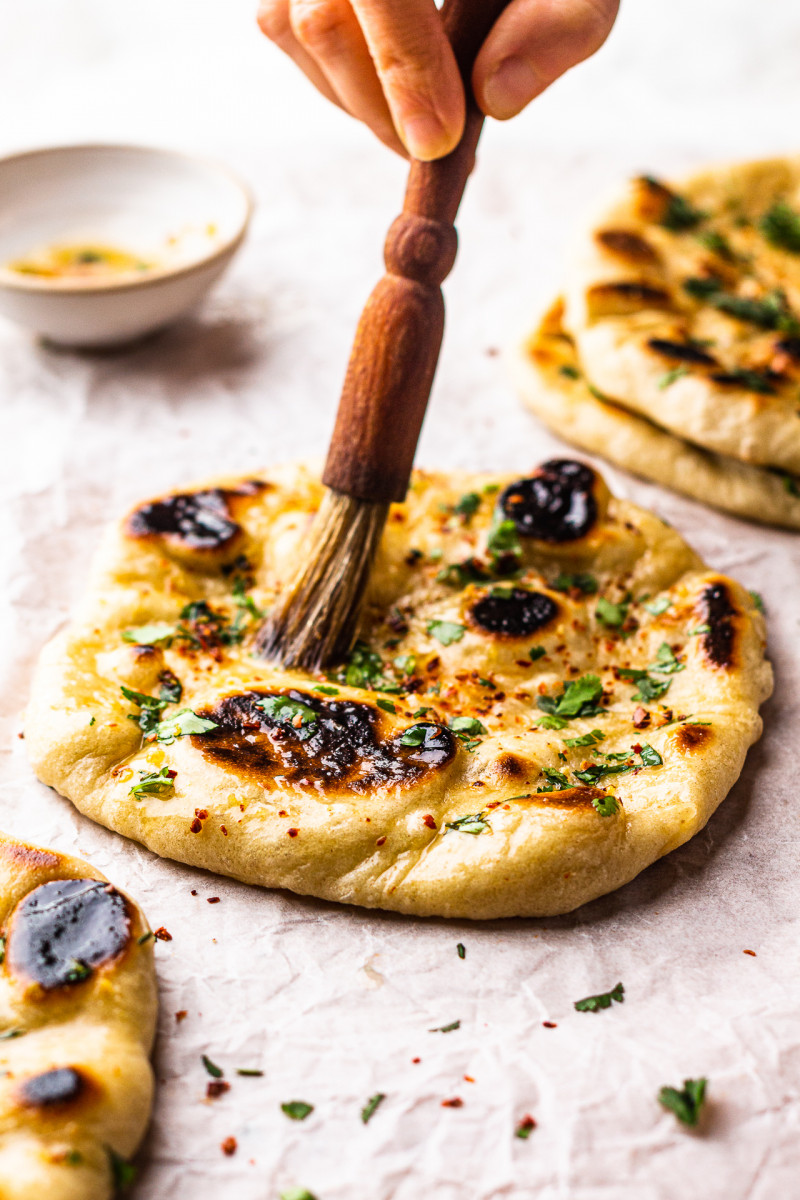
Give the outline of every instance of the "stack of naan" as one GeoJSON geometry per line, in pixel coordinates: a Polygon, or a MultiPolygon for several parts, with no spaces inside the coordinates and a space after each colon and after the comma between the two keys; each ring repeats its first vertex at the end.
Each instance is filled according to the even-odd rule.
{"type": "Polygon", "coordinates": [[[650,177],[635,178],[583,235],[571,265],[564,294],[554,303],[514,359],[516,379],[527,404],[553,430],[579,446],[643,476],[742,517],[794,529],[800,528],[800,158],[741,164],[703,172],[676,187],[650,177]]]}

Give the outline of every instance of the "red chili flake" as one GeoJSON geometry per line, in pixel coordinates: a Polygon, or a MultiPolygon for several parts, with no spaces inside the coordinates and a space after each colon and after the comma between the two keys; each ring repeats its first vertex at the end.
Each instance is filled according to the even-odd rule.
{"type": "Polygon", "coordinates": [[[206,1092],[207,1098],[211,1099],[215,1099],[221,1096],[230,1090],[230,1084],[224,1080],[216,1079],[208,1082],[206,1092]]]}
{"type": "Polygon", "coordinates": [[[535,1129],[537,1124],[536,1120],[529,1114],[524,1116],[517,1126],[515,1132],[515,1136],[523,1139],[527,1138],[531,1131],[535,1129]]]}
{"type": "Polygon", "coordinates": [[[288,836],[293,838],[299,835],[299,829],[295,828],[290,828],[288,831],[288,836]]]}
{"type": "Polygon", "coordinates": [[[222,1153],[228,1156],[232,1156],[236,1153],[237,1147],[237,1141],[235,1137],[229,1136],[221,1144],[222,1153]]]}
{"type": "Polygon", "coordinates": [[[201,832],[203,827],[201,822],[199,818],[195,817],[192,821],[189,828],[191,833],[197,833],[201,832]]]}
{"type": "Polygon", "coordinates": [[[557,1028],[557,1023],[549,1021],[545,1021],[542,1023],[545,1028],[557,1028]]]}
{"type": "Polygon", "coordinates": [[[530,666],[530,660],[515,660],[515,665],[520,666],[518,667],[526,668],[530,666]]]}
{"type": "Polygon", "coordinates": [[[642,705],[637,706],[632,715],[632,723],[636,729],[644,729],[650,724],[651,718],[650,714],[642,705]]]}
{"type": "Polygon", "coordinates": [[[426,827],[433,830],[437,830],[437,825],[434,817],[430,814],[426,814],[423,818],[423,822],[426,827]]]}
{"type": "Polygon", "coordinates": [[[220,831],[223,835],[224,836],[228,836],[228,831],[225,825],[221,825],[220,827],[220,831]]]}
{"type": "Polygon", "coordinates": [[[197,890],[196,889],[192,889],[190,893],[193,896],[197,896],[198,894],[197,890]]]}
{"type": "Polygon", "coordinates": [[[463,1077],[465,1081],[472,1083],[476,1083],[474,1077],[468,1075],[464,1075],[463,1077]]]}
{"type": "Polygon", "coordinates": [[[172,941],[172,936],[164,926],[161,926],[154,931],[154,937],[159,940],[167,942],[172,941]]]}
{"type": "Polygon", "coordinates": [[[279,817],[287,817],[288,815],[287,811],[285,810],[280,810],[278,814],[279,817]]]}
{"type": "Polygon", "coordinates": [[[742,951],[745,954],[754,957],[756,957],[756,952],[750,949],[746,949],[742,951]]]}
{"type": "Polygon", "coordinates": [[[179,1010],[174,1014],[176,1022],[179,1023],[186,1019],[188,1015],[188,1010],[179,1010]]]}
{"type": "Polygon", "coordinates": [[[207,809],[195,809],[195,816],[201,820],[207,820],[209,815],[207,809]]]}
{"type": "Polygon", "coordinates": [[[488,357],[494,357],[498,356],[500,352],[498,348],[494,347],[488,347],[485,352],[488,357]]]}
{"type": "Polygon", "coordinates": [[[421,1058],[417,1057],[416,1057],[411,1060],[413,1064],[418,1064],[421,1062],[421,1058]]]}
{"type": "Polygon", "coordinates": [[[463,1099],[456,1097],[441,1102],[441,1107],[455,1108],[459,1108],[463,1106],[463,1099]]]}
{"type": "Polygon", "coordinates": [[[217,896],[207,897],[207,903],[212,904],[216,904],[220,902],[220,897],[217,896]]]}
{"type": "Polygon", "coordinates": [[[24,739],[25,735],[24,732],[19,732],[17,735],[18,739],[24,739]]]}
{"type": "Polygon", "coordinates": [[[635,743],[632,747],[633,752],[639,754],[641,753],[642,747],[640,743],[635,743]]]}
{"type": "Polygon", "coordinates": [[[377,846],[381,846],[385,844],[386,840],[386,836],[381,836],[376,840],[376,844],[377,846]]]}

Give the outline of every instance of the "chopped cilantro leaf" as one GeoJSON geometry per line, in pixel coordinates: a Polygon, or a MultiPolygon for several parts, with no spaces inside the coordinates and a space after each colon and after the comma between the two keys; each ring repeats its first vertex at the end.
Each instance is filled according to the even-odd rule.
{"type": "Polygon", "coordinates": [[[163,670],[159,676],[159,681],[161,685],[159,694],[159,698],[167,704],[180,702],[183,692],[183,688],[179,679],[170,670],[163,670]]]}
{"type": "Polygon", "coordinates": [[[707,1078],[694,1079],[685,1079],[681,1090],[668,1086],[662,1087],[658,1094],[658,1101],[665,1108],[672,1112],[684,1124],[688,1126],[696,1126],[704,1103],[707,1084],[707,1078]]]}
{"type": "Polygon", "coordinates": [[[315,710],[301,701],[297,701],[285,696],[267,696],[255,702],[256,706],[260,708],[275,720],[298,727],[316,724],[319,716],[315,710]],[[297,726],[294,725],[297,718],[299,718],[297,726]]]}
{"type": "Polygon", "coordinates": [[[779,200],[766,212],[759,222],[759,230],[772,245],[796,254],[800,252],[800,215],[785,202],[779,200]]]}
{"type": "Polygon", "coordinates": [[[241,1068],[237,1068],[235,1073],[239,1076],[246,1077],[263,1077],[264,1073],[261,1069],[241,1068]]]}
{"type": "Polygon", "coordinates": [[[426,716],[429,713],[435,711],[428,707],[421,707],[415,711],[411,714],[413,718],[418,718],[426,716]]]}
{"type": "Polygon", "coordinates": [[[694,299],[706,302],[718,310],[740,320],[754,324],[760,328],[777,330],[793,335],[800,333],[800,322],[792,311],[785,293],[780,289],[774,289],[760,298],[745,297],[724,291],[719,279],[707,277],[694,277],[684,280],[683,287],[694,299]]]}
{"type": "Polygon", "coordinates": [[[260,620],[265,614],[257,606],[251,596],[247,595],[247,582],[242,575],[237,575],[234,580],[232,592],[233,598],[238,608],[245,614],[256,620],[260,620]]]}
{"type": "Polygon", "coordinates": [[[485,735],[488,731],[481,721],[476,718],[462,716],[458,716],[451,719],[447,727],[458,736],[462,740],[470,736],[485,735]]]}
{"type": "Polygon", "coordinates": [[[314,685],[313,690],[329,696],[338,695],[339,693],[339,689],[328,685],[314,685]]]}
{"type": "Polygon", "coordinates": [[[178,737],[193,735],[201,735],[217,727],[217,723],[205,718],[200,717],[189,708],[185,708],[170,717],[159,722],[154,731],[159,742],[170,744],[178,737]]]}
{"type": "Polygon", "coordinates": [[[152,772],[139,771],[140,781],[131,786],[129,793],[135,796],[150,795],[162,795],[174,789],[174,779],[177,773],[164,765],[160,770],[152,772]]]}
{"type": "Polygon", "coordinates": [[[542,772],[550,785],[537,788],[537,793],[544,793],[563,790],[569,790],[572,786],[564,774],[553,768],[543,768],[542,772]]]}
{"type": "Polygon", "coordinates": [[[522,545],[514,520],[500,518],[496,516],[490,529],[487,541],[487,550],[494,561],[510,556],[517,560],[522,559],[522,545]]]}
{"type": "Polygon", "coordinates": [[[536,1123],[533,1117],[527,1116],[520,1121],[515,1130],[514,1136],[522,1140],[527,1140],[532,1132],[536,1127],[536,1123]]]}
{"type": "Polygon", "coordinates": [[[585,594],[596,594],[599,589],[599,583],[595,576],[589,573],[570,574],[562,572],[558,576],[552,586],[555,591],[566,592],[574,588],[585,594]]]}
{"type": "Polygon", "coordinates": [[[596,614],[602,623],[613,628],[617,628],[623,625],[627,617],[629,606],[629,601],[623,601],[614,604],[601,595],[596,605],[596,614]]]}
{"type": "Polygon", "coordinates": [[[379,697],[376,702],[378,708],[386,712],[394,714],[397,712],[396,707],[394,703],[388,700],[379,697]]]}
{"type": "Polygon", "coordinates": [[[456,948],[458,957],[463,960],[466,956],[466,951],[465,947],[462,943],[458,943],[456,948]]]}
{"type": "Polygon", "coordinates": [[[138,937],[137,942],[138,945],[142,945],[146,944],[149,940],[155,940],[155,936],[153,931],[149,930],[144,933],[138,937]]]}
{"type": "Polygon", "coordinates": [[[537,702],[538,706],[543,712],[567,719],[585,716],[593,716],[604,711],[596,704],[602,695],[602,683],[597,675],[588,674],[573,681],[565,683],[563,692],[557,696],[540,696],[537,702]]]}
{"type": "Polygon", "coordinates": [[[23,1029],[18,1027],[12,1027],[0,1033],[0,1040],[13,1040],[23,1036],[27,1032],[23,1029]]]}
{"type": "Polygon", "coordinates": [[[291,1120],[305,1120],[314,1110],[314,1106],[302,1101],[291,1101],[280,1104],[281,1109],[291,1120]]]}
{"type": "Polygon", "coordinates": [[[664,642],[660,645],[655,662],[650,664],[648,669],[663,674],[674,674],[685,669],[685,664],[679,662],[668,643],[664,642]]]}
{"type": "Polygon", "coordinates": [[[612,794],[608,794],[602,797],[596,797],[592,799],[591,803],[601,817],[607,817],[616,814],[619,810],[619,805],[617,800],[612,794]]]}
{"type": "Polygon", "coordinates": [[[610,1008],[613,1000],[619,1003],[624,1002],[624,987],[621,982],[608,992],[587,997],[574,1003],[575,1010],[581,1012],[594,1012],[610,1008]]]}
{"type": "Polygon", "coordinates": [[[786,473],[782,478],[784,489],[788,494],[794,497],[800,497],[800,480],[786,473]]]}
{"type": "Polygon", "coordinates": [[[697,236],[699,241],[705,248],[721,257],[726,261],[731,262],[737,258],[726,236],[714,230],[701,231],[697,236]]]}
{"type": "Polygon", "coordinates": [[[445,1033],[457,1030],[459,1029],[461,1024],[460,1019],[441,1027],[437,1027],[427,1030],[430,1032],[440,1032],[445,1033]]]}
{"type": "Polygon", "coordinates": [[[757,611],[764,613],[766,612],[764,601],[762,595],[757,591],[751,590],[749,594],[757,611]]]}
{"type": "Polygon", "coordinates": [[[113,1181],[115,1189],[120,1190],[129,1187],[134,1181],[136,1177],[136,1168],[111,1147],[106,1147],[111,1168],[113,1181]]]}
{"type": "Polygon", "coordinates": [[[384,690],[384,663],[380,656],[369,648],[364,642],[358,641],[355,646],[344,669],[338,676],[338,681],[344,683],[348,686],[368,690],[384,690]]]}
{"type": "Polygon", "coordinates": [[[576,379],[580,378],[580,372],[573,364],[562,364],[559,368],[559,373],[563,376],[572,379],[576,379]]]}
{"type": "Polygon", "coordinates": [[[712,631],[709,624],[702,624],[688,631],[688,636],[697,636],[706,634],[712,631]]]}
{"type": "Polygon", "coordinates": [[[381,1093],[377,1093],[371,1097],[361,1111],[361,1119],[364,1124],[367,1124],[385,1098],[385,1094],[381,1093]]]}
{"type": "Polygon", "coordinates": [[[491,829],[490,825],[485,819],[485,811],[479,813],[466,815],[446,824],[446,829],[468,834],[477,835],[491,829]]]}
{"type": "MultiPolygon", "coordinates": [[[[425,724],[416,724],[408,728],[399,739],[399,744],[406,746],[417,747],[421,746],[425,740],[427,732],[430,726],[425,724]]],[[[418,710],[421,712],[426,712],[430,710],[418,710]]]]}
{"type": "Polygon", "coordinates": [[[470,522],[472,517],[481,505],[481,498],[479,494],[475,492],[468,492],[461,496],[457,503],[453,507],[453,513],[462,517],[463,523],[467,526],[470,522]]]}
{"type": "Polygon", "coordinates": [[[644,766],[649,767],[657,766],[663,764],[663,759],[659,752],[655,750],[651,745],[645,743],[640,752],[640,756],[644,766]]]}
{"type": "Polygon", "coordinates": [[[681,378],[690,374],[689,367],[682,365],[673,368],[662,375],[657,382],[657,385],[660,390],[664,390],[669,387],[681,378]]]}
{"type": "Polygon", "coordinates": [[[538,721],[538,727],[550,730],[560,730],[564,728],[568,725],[568,721],[564,718],[549,713],[538,721]]]}
{"type": "Polygon", "coordinates": [[[201,1060],[208,1074],[216,1079],[222,1078],[224,1071],[205,1055],[201,1055],[201,1060]]]}
{"type": "Polygon", "coordinates": [[[597,744],[605,739],[605,734],[599,730],[594,730],[577,737],[565,740],[565,744],[569,747],[576,747],[591,746],[597,744]]]}
{"type": "Polygon", "coordinates": [[[663,227],[673,232],[681,232],[694,228],[707,218],[707,213],[697,208],[685,197],[667,188],[657,180],[650,176],[644,176],[645,181],[664,195],[667,201],[660,219],[658,223],[663,227]]]}
{"type": "Polygon", "coordinates": [[[311,1192],[304,1188],[299,1187],[288,1189],[280,1193],[280,1200],[316,1200],[316,1198],[311,1192]]]}
{"type": "Polygon", "coordinates": [[[448,646],[459,641],[463,638],[466,628],[464,625],[453,622],[442,620],[432,620],[427,623],[427,632],[444,646],[448,646]]]}
{"type": "Polygon", "coordinates": [[[451,563],[441,569],[436,576],[437,581],[458,588],[465,588],[469,583],[486,582],[490,576],[475,558],[470,558],[458,563],[451,563]]]}
{"type": "Polygon", "coordinates": [[[529,658],[534,662],[545,656],[546,650],[544,647],[539,646],[533,647],[529,650],[529,658]]]}
{"type": "Polygon", "coordinates": [[[652,616],[660,616],[671,607],[672,602],[667,596],[663,596],[650,603],[644,603],[644,607],[652,616]]]}
{"type": "Polygon", "coordinates": [[[124,630],[121,636],[124,641],[141,645],[154,645],[158,643],[171,641],[176,635],[177,629],[176,625],[165,622],[155,622],[124,630]]]}
{"type": "Polygon", "coordinates": [[[637,684],[638,690],[634,693],[632,698],[636,700],[649,701],[656,699],[665,694],[671,683],[671,679],[659,679],[652,676],[645,670],[624,668],[619,670],[620,679],[631,680],[637,684]]]}
{"type": "Polygon", "coordinates": [[[414,655],[408,654],[395,657],[393,661],[393,666],[405,676],[413,675],[416,669],[416,659],[414,655]]]}
{"type": "Polygon", "coordinates": [[[148,695],[129,688],[121,684],[120,689],[124,697],[140,709],[139,714],[129,714],[129,719],[138,724],[143,733],[150,733],[158,726],[160,713],[168,704],[167,700],[148,695]]]}

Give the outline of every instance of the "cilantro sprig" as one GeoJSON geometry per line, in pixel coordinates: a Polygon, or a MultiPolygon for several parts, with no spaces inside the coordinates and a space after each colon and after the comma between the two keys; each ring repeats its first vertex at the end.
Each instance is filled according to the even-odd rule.
{"type": "Polygon", "coordinates": [[[575,1010],[581,1012],[596,1012],[612,1007],[612,1001],[619,1003],[624,1002],[624,987],[621,982],[608,992],[586,997],[573,1003],[575,1010]]]}
{"type": "Polygon", "coordinates": [[[168,793],[174,789],[174,780],[177,775],[176,771],[164,766],[153,772],[140,771],[140,781],[131,786],[129,793],[136,797],[147,795],[160,795],[168,793]]]}
{"type": "Polygon", "coordinates": [[[682,1124],[692,1127],[697,1126],[705,1100],[707,1085],[707,1079],[703,1077],[697,1079],[685,1079],[681,1090],[668,1086],[663,1086],[658,1093],[658,1101],[665,1108],[673,1113],[682,1124]]]}
{"type": "Polygon", "coordinates": [[[486,831],[491,831],[491,827],[486,819],[486,814],[483,810],[479,813],[465,815],[451,822],[447,822],[445,828],[457,832],[475,835],[479,835],[486,831]]]}
{"type": "Polygon", "coordinates": [[[600,678],[593,674],[588,674],[573,681],[566,682],[561,693],[554,696],[544,695],[538,697],[537,706],[547,716],[539,723],[545,728],[562,729],[567,721],[580,717],[587,717],[602,714],[604,710],[600,706],[598,702],[602,696],[603,690],[600,678]]]}

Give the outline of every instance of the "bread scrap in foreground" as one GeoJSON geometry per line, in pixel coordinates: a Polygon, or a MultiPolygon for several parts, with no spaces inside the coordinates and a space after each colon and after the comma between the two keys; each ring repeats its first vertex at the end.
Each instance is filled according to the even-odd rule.
{"type": "Polygon", "coordinates": [[[509,363],[513,381],[525,403],[550,430],[583,450],[604,457],[607,461],[711,506],[755,522],[800,531],[800,479],[778,471],[762,468],[707,451],[681,438],[599,392],[586,377],[573,340],[563,327],[563,302],[559,299],[553,304],[528,338],[511,352],[509,363]]]}
{"type": "Polygon", "coordinates": [[[166,856],[248,882],[352,904],[413,914],[479,918],[560,914],[620,886],[700,830],[739,777],[748,748],[761,734],[759,706],[772,689],[763,618],[751,594],[705,565],[675,530],[647,511],[610,495],[600,475],[582,461],[552,460],[521,476],[416,471],[406,503],[393,506],[372,576],[358,641],[348,661],[316,676],[278,670],[252,656],[259,621],[294,572],[324,490],[315,472],[301,466],[272,469],[254,477],[219,479],[145,502],[106,533],[79,613],[42,652],[26,717],[26,745],[37,774],[95,820],[166,856]]]}
{"type": "Polygon", "coordinates": [[[574,338],[585,375],[602,394],[705,449],[747,463],[800,475],[800,156],[711,168],[674,186],[645,175],[633,180],[616,200],[606,206],[579,241],[566,280],[565,330],[574,338]]]}
{"type": "Polygon", "coordinates": [[[149,1060],[155,1029],[157,1003],[152,937],[144,917],[134,903],[86,863],[0,835],[0,928],[2,932],[2,971],[0,995],[0,1200],[110,1200],[145,1132],[152,1104],[153,1078],[149,1060]]]}

